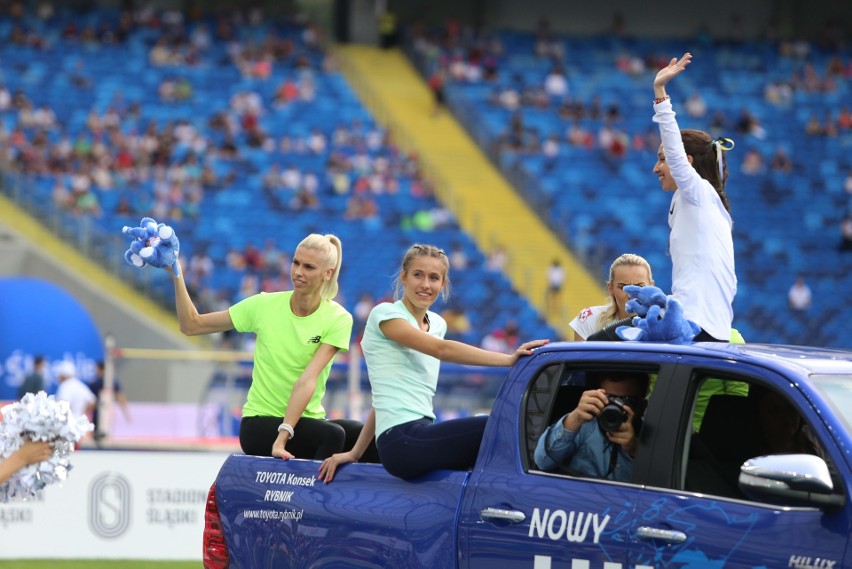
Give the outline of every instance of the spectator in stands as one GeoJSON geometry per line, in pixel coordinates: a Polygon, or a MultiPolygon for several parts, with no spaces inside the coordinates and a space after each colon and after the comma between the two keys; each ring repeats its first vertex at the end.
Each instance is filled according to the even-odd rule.
{"type": "Polygon", "coordinates": [[[852,113],[848,106],[844,105],[841,109],[837,121],[837,125],[840,130],[844,131],[852,129],[852,113]]]}
{"type": "Polygon", "coordinates": [[[843,185],[844,190],[848,196],[852,199],[852,169],[847,173],[847,174],[845,179],[843,185]]]}
{"type": "MultiPolygon", "coordinates": [[[[464,341],[467,336],[473,329],[472,325],[463,306],[457,305],[450,305],[441,314],[447,325],[446,339],[453,340],[464,341]]],[[[502,350],[491,350],[494,351],[504,351],[502,350]]]]}
{"type": "Polygon", "coordinates": [[[589,377],[587,383],[591,388],[583,393],[576,408],[561,418],[542,433],[536,446],[534,459],[539,468],[546,471],[566,470],[570,474],[595,477],[624,482],[631,480],[640,426],[649,384],[649,374],[623,372],[619,373],[604,373],[589,377]],[[627,418],[615,431],[604,431],[598,420],[603,409],[615,395],[623,400],[627,418]]]}
{"type": "Polygon", "coordinates": [[[707,109],[707,105],[700,92],[696,91],[690,95],[685,104],[686,111],[689,116],[696,118],[702,118],[706,115],[707,109]]]}
{"type": "Polygon", "coordinates": [[[206,247],[202,246],[191,256],[186,277],[188,285],[192,288],[199,289],[206,285],[209,279],[214,273],[215,266],[207,251],[206,247]]]}
{"type": "Polygon", "coordinates": [[[48,460],[53,453],[53,449],[50,443],[45,441],[38,441],[26,440],[19,449],[14,452],[4,459],[0,460],[0,484],[5,483],[15,475],[18,471],[27,466],[48,460]]]}
{"type": "Polygon", "coordinates": [[[507,256],[504,248],[497,244],[495,247],[487,256],[485,264],[485,268],[489,271],[497,272],[501,272],[505,270],[507,256]]]}
{"type": "Polygon", "coordinates": [[[552,101],[560,101],[569,94],[569,85],[564,70],[561,65],[557,65],[552,68],[550,72],[546,77],[543,85],[544,91],[552,101]]]}
{"type": "MultiPolygon", "coordinates": [[[[241,275],[239,286],[235,296],[233,300],[235,304],[239,302],[260,293],[260,280],[258,274],[251,270],[250,270],[241,275]]],[[[188,282],[186,286],[190,286],[188,282]]]]}
{"type": "Polygon", "coordinates": [[[279,249],[274,238],[269,237],[265,240],[263,248],[261,252],[262,264],[264,270],[278,272],[284,270],[289,263],[289,257],[283,251],[279,249]]]}
{"type": "Polygon", "coordinates": [[[505,353],[510,354],[515,352],[520,342],[518,326],[514,319],[509,319],[503,326],[496,328],[487,334],[481,341],[480,346],[485,350],[505,353]]]}
{"type": "Polygon", "coordinates": [[[33,362],[33,370],[25,378],[18,391],[18,400],[28,393],[37,393],[44,390],[45,386],[44,372],[46,365],[44,356],[39,354],[34,357],[33,362]]]}
{"type": "Polygon", "coordinates": [[[553,259],[547,270],[547,287],[545,299],[545,309],[548,315],[558,315],[562,307],[562,291],[566,278],[565,270],[559,259],[553,259]]]}
{"type": "MultiPolygon", "coordinates": [[[[343,246],[335,235],[310,234],[297,246],[291,266],[293,290],[252,296],[222,311],[200,314],[191,300],[181,271],[174,278],[176,310],[182,332],[189,336],[224,332],[234,329],[241,333],[254,332],[256,336],[252,382],[242,413],[239,436],[242,449],[247,454],[285,458],[321,459],[351,448],[361,431],[361,424],[353,420],[328,421],[325,417],[322,401],[333,358],[338,351],[349,349],[353,317],[340,305],[332,300],[337,293],[343,246]]],[[[369,461],[377,457],[366,441],[363,446],[369,461]]]]}
{"type": "Polygon", "coordinates": [[[370,312],[376,303],[372,295],[368,292],[363,292],[360,296],[353,310],[354,326],[355,336],[359,338],[363,334],[363,330],[370,312]]]}
{"type": "Polygon", "coordinates": [[[786,172],[791,172],[793,168],[793,164],[789,155],[783,147],[779,146],[776,150],[771,159],[770,168],[775,171],[786,172]]]}
{"type": "Polygon", "coordinates": [[[468,260],[467,255],[462,244],[458,243],[454,243],[451,248],[451,251],[449,257],[450,265],[453,270],[461,271],[467,269],[468,265],[468,260]]]}
{"type": "Polygon", "coordinates": [[[842,252],[848,252],[852,251],[852,215],[847,214],[841,222],[841,240],[839,246],[839,250],[842,252]]]}
{"type": "Polygon", "coordinates": [[[495,352],[506,353],[510,353],[515,350],[510,350],[508,342],[506,340],[506,334],[503,328],[497,327],[484,336],[480,344],[482,349],[495,352]]]}
{"type": "Polygon", "coordinates": [[[373,408],[359,440],[351,452],[335,455],[322,463],[320,478],[330,483],[338,466],[357,460],[375,431],[381,461],[388,473],[404,479],[412,479],[436,469],[466,469],[472,466],[476,458],[487,421],[485,416],[468,417],[436,423],[432,400],[436,389],[440,361],[447,361],[467,365],[512,366],[520,356],[532,354],[533,348],[546,344],[546,339],[524,343],[511,355],[491,352],[463,343],[444,339],[447,322],[430,308],[440,295],[446,297],[449,291],[449,261],[444,251],[434,246],[415,244],[404,255],[396,282],[396,303],[380,303],[371,311],[361,345],[367,365],[372,391],[373,408]]]}
{"type": "Polygon", "coordinates": [[[805,131],[808,135],[815,136],[826,135],[826,130],[820,121],[818,116],[816,113],[812,113],[809,118],[805,126],[805,131]]]}
{"type": "Polygon", "coordinates": [[[790,309],[796,314],[802,314],[806,312],[811,308],[812,302],[812,291],[806,282],[803,274],[799,273],[794,283],[790,288],[788,292],[788,304],[790,309]]]}
{"type": "Polygon", "coordinates": [[[439,66],[430,76],[428,80],[428,84],[433,96],[434,103],[433,112],[433,116],[438,116],[446,107],[445,85],[446,79],[446,75],[444,69],[439,66]]]}
{"type": "Polygon", "coordinates": [[[745,155],[742,166],[742,172],[746,175],[751,176],[763,174],[765,171],[765,167],[762,154],[760,152],[757,148],[750,148],[745,155]]]}
{"type": "Polygon", "coordinates": [[[246,264],[245,259],[241,251],[239,251],[237,247],[231,246],[226,254],[226,265],[231,271],[241,272],[246,269],[246,264]]]}
{"type": "Polygon", "coordinates": [[[606,284],[608,299],[605,305],[585,307],[569,324],[573,331],[573,340],[582,341],[612,323],[633,316],[626,311],[626,306],[629,296],[623,291],[624,287],[629,285],[644,286],[654,285],[651,268],[648,262],[641,256],[630,253],[624,253],[614,260],[610,267],[608,280],[606,284]]]}
{"type": "Polygon", "coordinates": [[[242,256],[247,268],[251,270],[258,271],[262,270],[263,266],[263,261],[261,252],[254,243],[250,242],[245,245],[245,246],[242,252],[242,256]]]}
{"type": "Polygon", "coordinates": [[[654,81],[654,122],[658,123],[663,141],[654,170],[664,190],[674,192],[669,210],[669,224],[671,228],[670,251],[673,267],[672,294],[683,306],[684,316],[702,327],[695,341],[729,341],[733,314],[732,306],[737,284],[734,262],[732,223],[729,203],[725,188],[728,175],[725,153],[734,144],[729,139],[713,138],[704,131],[679,130],[666,88],[667,83],[686,69],[693,56],[687,52],[681,59],[672,58],[668,65],[658,72],[654,81]]]}

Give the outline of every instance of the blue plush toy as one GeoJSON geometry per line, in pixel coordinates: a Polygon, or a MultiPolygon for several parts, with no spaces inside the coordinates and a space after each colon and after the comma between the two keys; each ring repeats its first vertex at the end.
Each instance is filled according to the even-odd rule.
{"type": "Polygon", "coordinates": [[[629,295],[630,299],[626,304],[626,309],[628,313],[633,313],[642,317],[646,316],[649,308],[653,306],[666,307],[667,297],[661,289],[655,286],[644,286],[626,285],[623,290],[629,295]]]}
{"type": "Polygon", "coordinates": [[[631,298],[626,305],[627,309],[641,315],[633,318],[633,326],[619,326],[616,330],[616,334],[624,340],[633,341],[646,341],[679,344],[691,342],[700,331],[700,327],[695,323],[685,318],[683,314],[683,308],[679,301],[671,297],[667,297],[659,288],[651,286],[641,287],[627,286],[623,288],[631,298]]]}
{"type": "Polygon", "coordinates": [[[158,223],[150,217],[143,217],[139,227],[132,227],[126,226],[122,228],[122,233],[127,236],[133,238],[129,248],[125,253],[124,258],[130,264],[140,268],[149,265],[159,268],[171,268],[176,276],[178,275],[178,265],[177,261],[180,245],[177,235],[171,227],[162,223],[158,223]]]}

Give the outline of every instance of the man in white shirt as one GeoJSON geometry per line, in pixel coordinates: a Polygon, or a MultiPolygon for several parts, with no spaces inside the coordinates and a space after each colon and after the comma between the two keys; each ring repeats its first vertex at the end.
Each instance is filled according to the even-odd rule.
{"type": "Polygon", "coordinates": [[[71,361],[64,360],[59,363],[55,369],[55,371],[59,385],[55,397],[58,401],[68,401],[71,411],[76,416],[84,415],[90,416],[95,407],[97,399],[95,395],[86,384],[76,377],[77,374],[75,365],[71,361]]]}
{"type": "Polygon", "coordinates": [[[796,279],[795,283],[791,287],[788,292],[788,300],[790,308],[796,312],[803,312],[807,310],[811,307],[812,299],[812,293],[810,288],[806,283],[803,275],[799,274],[796,279]]]}

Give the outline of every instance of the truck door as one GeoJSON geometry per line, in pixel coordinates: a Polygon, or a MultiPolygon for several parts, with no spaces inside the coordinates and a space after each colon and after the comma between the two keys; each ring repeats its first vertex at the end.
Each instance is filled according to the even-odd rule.
{"type": "MultiPolygon", "coordinates": [[[[543,472],[533,461],[533,450],[544,429],[575,408],[583,391],[587,371],[602,367],[636,369],[634,364],[597,361],[583,362],[584,357],[601,358],[600,354],[588,356],[571,351],[571,364],[565,362],[566,353],[547,353],[534,356],[525,369],[513,372],[497,399],[471,482],[462,505],[459,538],[460,542],[459,567],[474,569],[522,568],[539,569],[619,569],[626,566],[630,545],[630,524],[634,516],[634,506],[643,489],[630,481],[620,482],[561,472],[543,472]]],[[[647,372],[657,372],[644,364],[647,372]]]]}
{"type": "Polygon", "coordinates": [[[850,505],[844,502],[845,486],[834,464],[846,469],[843,459],[816,411],[796,386],[796,378],[786,378],[774,372],[734,361],[693,361],[680,364],[668,384],[660,386],[668,394],[664,406],[651,401],[646,414],[646,426],[668,436],[655,442],[655,454],[647,460],[649,484],[636,501],[635,520],[628,533],[635,545],[631,550],[628,565],[674,568],[703,567],[747,568],[780,567],[800,568],[843,567],[844,552],[850,529],[850,505]],[[833,472],[836,494],[826,500],[835,502],[834,508],[772,503],[746,495],[739,483],[740,465],[752,456],[801,453],[823,456],[833,472]],[[771,429],[786,429],[787,435],[770,445],[771,429]]]}

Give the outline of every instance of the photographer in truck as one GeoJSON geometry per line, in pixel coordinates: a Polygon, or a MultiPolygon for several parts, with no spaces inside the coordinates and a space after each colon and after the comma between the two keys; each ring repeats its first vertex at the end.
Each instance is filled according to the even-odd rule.
{"type": "Polygon", "coordinates": [[[534,454],[535,461],[541,470],[550,471],[559,470],[571,475],[595,477],[619,481],[629,481],[632,475],[633,463],[649,382],[649,374],[629,372],[602,372],[588,375],[586,385],[593,387],[583,393],[576,408],[546,429],[539,439],[534,454]]]}

